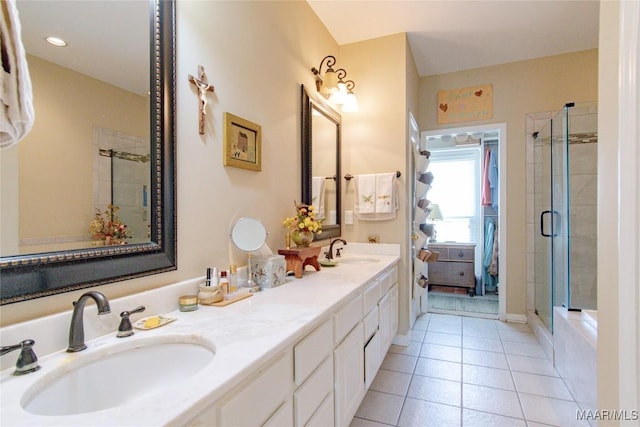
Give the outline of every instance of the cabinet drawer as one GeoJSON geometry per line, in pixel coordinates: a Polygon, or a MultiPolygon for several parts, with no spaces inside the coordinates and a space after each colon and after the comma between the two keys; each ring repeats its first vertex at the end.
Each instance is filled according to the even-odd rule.
{"type": "Polygon", "coordinates": [[[328,356],[318,369],[294,394],[295,418],[295,426],[300,427],[305,426],[310,418],[323,401],[333,391],[333,358],[328,356]]]}
{"type": "Polygon", "coordinates": [[[474,249],[466,248],[460,248],[450,247],[448,250],[448,259],[454,261],[474,261],[474,249]]]}
{"type": "Polygon", "coordinates": [[[379,279],[381,286],[380,284],[381,292],[381,296],[383,296],[390,288],[393,284],[393,278],[391,272],[387,272],[379,279]]]}
{"type": "Polygon", "coordinates": [[[458,286],[470,287],[471,288],[475,287],[475,281],[474,264],[466,262],[444,262],[439,261],[429,265],[429,283],[434,284],[458,286]]]}
{"type": "Polygon", "coordinates": [[[376,306],[381,296],[381,292],[380,290],[381,286],[379,280],[374,280],[367,286],[363,293],[363,312],[368,313],[372,308],[376,306]]]}
{"type": "Polygon", "coordinates": [[[378,323],[379,319],[377,306],[376,304],[376,308],[371,310],[363,319],[364,333],[364,342],[366,343],[369,339],[376,331],[378,327],[378,323]]]}
{"type": "Polygon", "coordinates": [[[333,346],[333,342],[331,318],[317,328],[294,347],[294,378],[296,386],[302,384],[306,379],[320,364],[325,357],[331,353],[333,346]]]}
{"type": "Polygon", "coordinates": [[[270,419],[285,402],[290,394],[293,381],[291,351],[272,361],[269,366],[252,378],[249,383],[238,389],[232,397],[220,405],[218,426],[251,426],[262,425],[270,419]],[[260,402],[251,406],[251,410],[247,410],[247,402],[260,402]]]}
{"type": "Polygon", "coordinates": [[[334,314],[334,343],[336,344],[340,343],[343,339],[356,324],[361,321],[363,314],[363,299],[361,295],[357,295],[344,307],[334,314]]]}

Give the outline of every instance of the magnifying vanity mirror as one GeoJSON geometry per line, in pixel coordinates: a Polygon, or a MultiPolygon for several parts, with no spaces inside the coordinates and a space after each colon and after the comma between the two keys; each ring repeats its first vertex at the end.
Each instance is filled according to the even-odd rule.
{"type": "Polygon", "coordinates": [[[252,278],[251,265],[251,254],[262,247],[266,240],[267,232],[263,224],[257,219],[248,217],[244,217],[236,221],[233,225],[231,231],[231,241],[240,250],[247,253],[249,258],[247,263],[248,271],[248,282],[247,286],[250,288],[254,288],[255,284],[252,278]]]}
{"type": "Polygon", "coordinates": [[[31,133],[16,146],[0,152],[2,164],[0,250],[0,305],[176,269],[175,204],[175,2],[171,0],[119,2],[100,0],[90,2],[34,1],[17,3],[33,88],[36,121],[31,133]],[[113,221],[110,205],[116,205],[120,224],[126,224],[129,237],[96,239],[92,223],[98,211],[105,222],[113,221]],[[43,39],[52,34],[69,38],[67,48],[47,46],[43,39]]]}
{"type": "Polygon", "coordinates": [[[301,118],[302,140],[302,203],[313,205],[316,209],[316,219],[324,219],[320,238],[329,238],[341,236],[341,196],[340,148],[341,140],[341,116],[334,110],[322,98],[307,90],[302,84],[301,89],[302,111],[301,118]]]}

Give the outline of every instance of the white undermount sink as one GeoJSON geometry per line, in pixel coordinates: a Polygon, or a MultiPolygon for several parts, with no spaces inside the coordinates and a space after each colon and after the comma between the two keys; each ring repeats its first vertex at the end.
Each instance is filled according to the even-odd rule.
{"type": "Polygon", "coordinates": [[[341,258],[337,259],[338,263],[342,263],[346,264],[350,263],[354,264],[358,264],[375,263],[379,262],[379,259],[372,257],[371,257],[350,256],[350,257],[341,258]]]}
{"type": "Polygon", "coordinates": [[[32,414],[54,416],[78,414],[113,408],[153,394],[173,386],[191,377],[205,367],[215,356],[214,346],[193,336],[159,336],[148,339],[131,338],[131,341],[110,345],[93,352],[69,354],[69,363],[58,367],[31,387],[24,395],[21,402],[24,409],[32,414]]]}

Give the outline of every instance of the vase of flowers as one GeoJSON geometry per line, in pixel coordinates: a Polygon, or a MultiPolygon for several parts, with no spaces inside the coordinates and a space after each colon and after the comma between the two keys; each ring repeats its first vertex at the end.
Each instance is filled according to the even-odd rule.
{"type": "Polygon", "coordinates": [[[95,217],[90,224],[90,231],[95,246],[104,246],[126,244],[126,239],[133,237],[128,230],[126,224],[122,223],[117,214],[119,207],[111,204],[109,204],[104,212],[96,209],[95,217]]]}
{"type": "Polygon", "coordinates": [[[296,245],[300,247],[307,247],[313,241],[316,234],[321,234],[322,230],[322,220],[317,220],[315,216],[315,209],[313,205],[297,204],[294,200],[294,205],[296,208],[296,216],[285,218],[283,225],[288,228],[291,234],[291,238],[296,245]]]}

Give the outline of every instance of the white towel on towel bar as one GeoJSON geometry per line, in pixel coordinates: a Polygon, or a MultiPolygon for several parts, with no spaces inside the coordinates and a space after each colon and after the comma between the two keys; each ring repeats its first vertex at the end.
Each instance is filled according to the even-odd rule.
{"type": "Polygon", "coordinates": [[[394,185],[396,174],[392,173],[376,174],[376,204],[375,213],[389,213],[394,210],[393,201],[394,185]]]}
{"type": "Polygon", "coordinates": [[[3,63],[0,72],[0,148],[11,146],[19,141],[27,135],[33,125],[35,117],[33,105],[31,80],[29,74],[25,51],[20,37],[21,29],[18,13],[14,0],[1,2],[2,13],[0,21],[1,47],[3,63]]]}
{"type": "Polygon", "coordinates": [[[355,194],[356,212],[360,214],[369,213],[375,213],[376,203],[375,205],[376,195],[376,174],[366,174],[364,175],[355,175],[355,194]]]}
{"type": "Polygon", "coordinates": [[[398,192],[396,188],[396,173],[386,173],[384,174],[356,175],[355,180],[356,184],[355,189],[354,210],[358,219],[368,221],[375,221],[395,219],[397,215],[398,206],[398,192]],[[373,193],[373,197],[368,196],[373,193]],[[377,188],[380,183],[380,189],[377,188]]]}
{"type": "Polygon", "coordinates": [[[325,219],[324,194],[325,196],[325,176],[319,177],[312,177],[312,196],[311,203],[316,209],[316,220],[325,219]]]}

